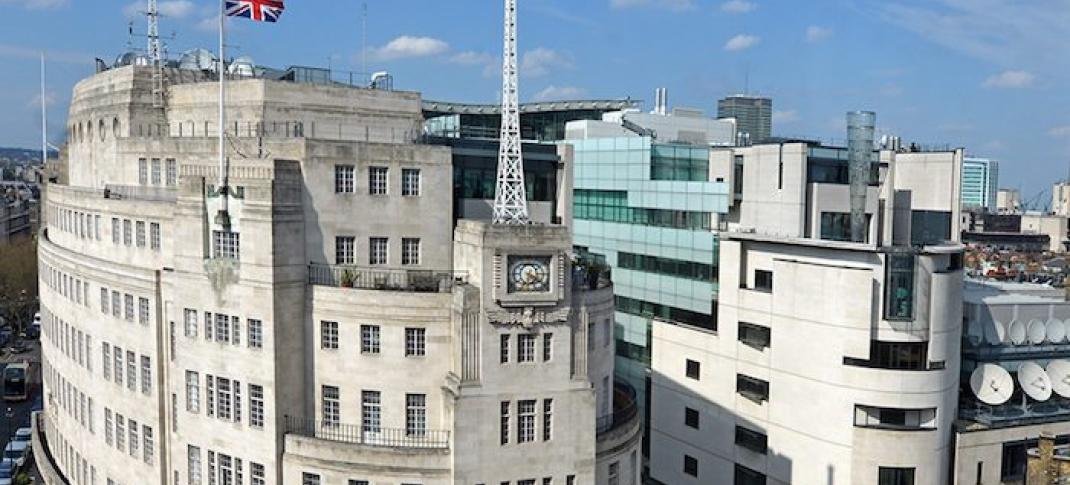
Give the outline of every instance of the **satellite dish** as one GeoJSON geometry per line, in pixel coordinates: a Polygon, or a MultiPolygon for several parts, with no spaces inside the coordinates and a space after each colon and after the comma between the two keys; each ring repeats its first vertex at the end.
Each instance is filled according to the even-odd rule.
{"type": "Polygon", "coordinates": [[[1052,390],[1058,395],[1066,398],[1070,398],[1070,361],[1064,360],[1051,360],[1047,366],[1046,371],[1052,383],[1052,390]]]}
{"type": "Polygon", "coordinates": [[[1052,318],[1046,324],[1046,333],[1047,339],[1050,343],[1057,344],[1063,343],[1066,337],[1066,327],[1064,321],[1052,318]]]}
{"type": "Polygon", "coordinates": [[[971,346],[976,347],[985,341],[984,326],[979,320],[974,320],[969,322],[967,329],[967,340],[971,346]]]}
{"type": "Polygon", "coordinates": [[[1026,362],[1021,364],[1018,370],[1018,378],[1019,384],[1025,394],[1037,401],[1045,401],[1051,398],[1052,392],[1052,382],[1048,374],[1037,364],[1033,362],[1026,362]]]}
{"type": "Polygon", "coordinates": [[[983,332],[987,343],[994,346],[1003,344],[1006,336],[1006,329],[1001,322],[993,320],[984,326],[983,332]]]}
{"type": "Polygon", "coordinates": [[[1026,342],[1027,336],[1026,326],[1019,321],[1016,320],[1011,322],[1007,328],[1007,335],[1010,341],[1014,345],[1021,345],[1026,342]]]}
{"type": "Polygon", "coordinates": [[[1038,345],[1044,342],[1046,338],[1046,328],[1044,322],[1034,319],[1029,322],[1027,328],[1027,334],[1028,342],[1034,345],[1038,345]]]}
{"type": "Polygon", "coordinates": [[[970,378],[971,389],[975,395],[981,402],[991,405],[999,405],[1008,401],[1012,396],[1014,389],[1013,379],[1008,371],[998,365],[990,364],[982,364],[973,371],[970,378]]]}

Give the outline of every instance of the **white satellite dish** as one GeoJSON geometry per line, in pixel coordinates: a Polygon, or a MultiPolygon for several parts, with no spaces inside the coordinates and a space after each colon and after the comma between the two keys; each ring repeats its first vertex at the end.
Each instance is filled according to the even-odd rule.
{"type": "Polygon", "coordinates": [[[1070,361],[1064,360],[1051,360],[1046,367],[1046,372],[1051,380],[1053,391],[1060,396],[1070,399],[1070,361]]]}
{"type": "Polygon", "coordinates": [[[1011,322],[1007,328],[1007,336],[1013,345],[1022,345],[1026,343],[1027,335],[1026,326],[1019,321],[1016,320],[1011,322]]]}
{"type": "Polygon", "coordinates": [[[1038,345],[1044,342],[1047,337],[1045,323],[1037,319],[1033,319],[1028,323],[1027,330],[1027,334],[1028,342],[1034,345],[1038,345]]]}
{"type": "Polygon", "coordinates": [[[971,389],[975,395],[981,402],[991,405],[999,405],[1008,401],[1012,396],[1014,389],[1013,379],[1008,371],[998,365],[990,364],[982,364],[973,371],[970,378],[971,389]]]}
{"type": "Polygon", "coordinates": [[[968,342],[972,347],[976,347],[985,341],[984,326],[979,320],[973,320],[968,323],[966,337],[968,342]]]}
{"type": "Polygon", "coordinates": [[[1021,364],[1018,370],[1018,378],[1019,384],[1025,394],[1037,401],[1045,401],[1051,398],[1052,392],[1052,382],[1048,374],[1037,364],[1033,362],[1026,362],[1021,364]]]}
{"type": "Polygon", "coordinates": [[[1057,344],[1063,343],[1066,337],[1066,327],[1063,321],[1054,318],[1047,321],[1046,326],[1046,333],[1047,339],[1050,343],[1057,344]]]}
{"type": "Polygon", "coordinates": [[[983,332],[987,343],[994,346],[1003,344],[1006,336],[1006,328],[1001,322],[993,320],[984,325],[983,332]]]}

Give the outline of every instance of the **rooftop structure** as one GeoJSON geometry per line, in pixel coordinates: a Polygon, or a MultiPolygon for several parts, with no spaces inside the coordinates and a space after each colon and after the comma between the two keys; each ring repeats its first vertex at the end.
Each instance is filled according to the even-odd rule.
{"type": "Polygon", "coordinates": [[[740,140],[740,144],[763,143],[772,136],[772,98],[740,94],[726,97],[718,101],[718,119],[725,119],[731,118],[736,120],[737,126],[737,136],[740,140]]]}
{"type": "Polygon", "coordinates": [[[963,163],[962,188],[962,202],[963,208],[979,208],[989,212],[995,213],[997,209],[997,198],[999,177],[998,162],[993,160],[983,158],[967,157],[963,163]]]}

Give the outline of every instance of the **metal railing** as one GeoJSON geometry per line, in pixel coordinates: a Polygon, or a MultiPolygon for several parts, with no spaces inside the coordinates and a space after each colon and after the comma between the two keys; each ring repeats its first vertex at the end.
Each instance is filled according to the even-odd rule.
{"type": "Polygon", "coordinates": [[[313,419],[290,416],[285,416],[286,428],[286,433],[329,441],[371,446],[426,449],[448,449],[450,442],[450,431],[446,430],[408,429],[386,428],[380,427],[373,430],[365,430],[362,426],[338,423],[331,423],[313,419]]]}
{"type": "Polygon", "coordinates": [[[614,382],[614,413],[597,418],[596,423],[597,434],[600,435],[614,430],[636,419],[638,414],[638,405],[636,391],[628,384],[620,381],[614,382]]]}
{"type": "Polygon", "coordinates": [[[429,293],[449,293],[455,284],[461,283],[466,279],[467,273],[462,271],[408,270],[374,269],[351,266],[309,264],[309,284],[360,289],[429,293]]]}

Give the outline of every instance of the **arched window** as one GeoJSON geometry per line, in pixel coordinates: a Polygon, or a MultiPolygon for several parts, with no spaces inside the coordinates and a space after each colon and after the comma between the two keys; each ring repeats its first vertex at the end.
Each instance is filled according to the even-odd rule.
{"type": "Polygon", "coordinates": [[[98,124],[98,128],[100,140],[104,141],[106,137],[106,127],[105,123],[103,119],[101,119],[98,124]]]}
{"type": "Polygon", "coordinates": [[[93,128],[91,120],[90,122],[86,122],[86,140],[91,143],[93,134],[92,133],[93,128]]]}
{"type": "Polygon", "coordinates": [[[120,122],[118,118],[117,117],[113,119],[112,127],[112,131],[113,135],[115,138],[119,138],[120,134],[120,122]]]}

